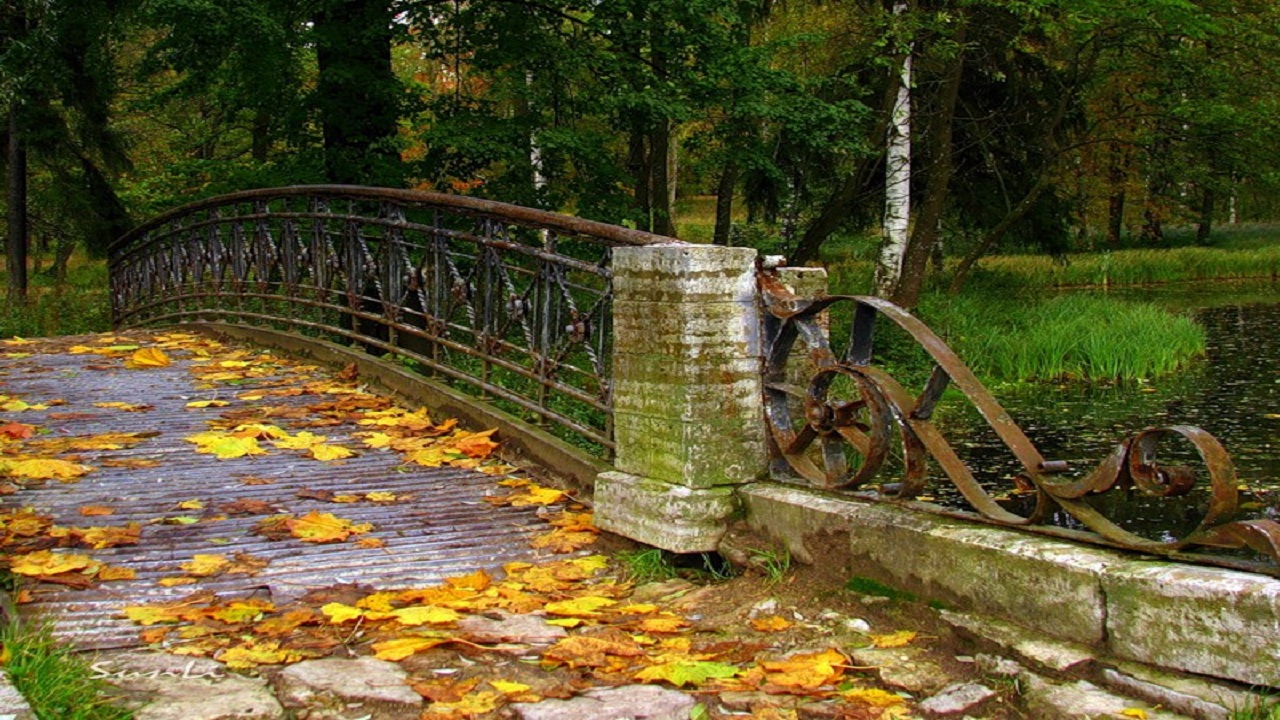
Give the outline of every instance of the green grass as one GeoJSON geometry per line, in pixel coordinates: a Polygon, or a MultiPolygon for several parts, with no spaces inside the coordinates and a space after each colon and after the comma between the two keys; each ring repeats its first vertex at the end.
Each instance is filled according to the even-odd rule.
{"type": "Polygon", "coordinates": [[[973,278],[975,283],[1009,286],[1070,287],[1093,286],[1146,285],[1198,281],[1280,277],[1280,243],[1249,249],[1227,249],[1215,247],[1181,247],[1166,249],[1137,249],[1085,254],[1070,254],[1057,259],[1044,255],[1004,255],[987,257],[979,262],[981,270],[973,278]]]}
{"type": "Polygon", "coordinates": [[[774,550],[757,549],[750,551],[750,558],[766,576],[771,585],[780,583],[791,569],[791,557],[789,551],[785,548],[774,550]]]}
{"type": "Polygon", "coordinates": [[[1149,379],[1181,370],[1206,351],[1205,331],[1188,317],[1167,312],[1151,304],[1087,295],[1073,294],[1044,298],[1021,298],[1017,301],[986,295],[958,297],[931,296],[919,311],[922,318],[944,337],[965,363],[983,379],[1008,382],[1036,379],[1075,379],[1101,381],[1149,379]]]}
{"type": "Polygon", "coordinates": [[[628,579],[638,584],[669,580],[678,576],[678,570],[672,562],[667,552],[657,548],[618,553],[617,558],[624,566],[628,579]]]}
{"type": "MultiPolygon", "coordinates": [[[[72,260],[65,283],[59,284],[51,277],[42,273],[32,273],[29,279],[28,302],[23,305],[11,305],[6,302],[0,313],[0,337],[48,337],[99,332],[111,329],[107,269],[104,262],[88,260],[76,255],[72,260]]],[[[7,287],[7,274],[0,270],[0,293],[7,287]]]]}
{"type": "Polygon", "coordinates": [[[93,677],[88,659],[54,640],[48,627],[11,623],[0,631],[0,640],[8,657],[5,668],[15,688],[25,697],[40,720],[126,720],[133,715],[126,709],[108,704],[105,683],[93,677]]]}

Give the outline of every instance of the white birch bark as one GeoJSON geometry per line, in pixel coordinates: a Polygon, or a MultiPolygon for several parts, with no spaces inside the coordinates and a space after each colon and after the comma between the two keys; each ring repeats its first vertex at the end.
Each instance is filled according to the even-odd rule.
{"type": "MultiPolygon", "coordinates": [[[[912,51],[910,45],[899,68],[898,89],[886,140],[886,163],[885,210],[882,228],[882,244],[875,275],[876,294],[886,298],[900,279],[909,234],[910,212],[912,51]]],[[[893,13],[898,16],[906,12],[908,4],[900,1],[894,4],[893,13]]]]}

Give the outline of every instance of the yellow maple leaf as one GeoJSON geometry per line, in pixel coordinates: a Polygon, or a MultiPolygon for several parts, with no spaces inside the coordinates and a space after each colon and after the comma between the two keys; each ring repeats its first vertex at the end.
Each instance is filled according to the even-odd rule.
{"type": "Polygon", "coordinates": [[[112,581],[131,580],[136,579],[137,575],[135,569],[117,566],[104,566],[98,571],[97,578],[101,581],[112,581]]]}
{"type": "Polygon", "coordinates": [[[750,623],[751,627],[760,632],[778,632],[783,631],[793,626],[792,622],[780,616],[773,615],[754,619],[750,623]]]}
{"type": "Polygon", "coordinates": [[[183,622],[186,618],[186,608],[164,605],[148,605],[146,606],[130,606],[122,608],[121,612],[127,618],[135,623],[145,626],[151,626],[157,624],[169,624],[183,622]]]}
{"type": "Polygon", "coordinates": [[[80,515],[88,517],[89,516],[108,516],[114,514],[114,509],[106,506],[82,506],[78,511],[80,515]]]}
{"type": "Polygon", "coordinates": [[[875,646],[879,648],[893,648],[905,646],[911,642],[917,637],[918,633],[914,631],[901,630],[891,633],[878,635],[874,634],[868,636],[875,646]]]}
{"type": "Polygon", "coordinates": [[[516,507],[535,505],[549,505],[558,502],[566,497],[566,493],[557,489],[545,487],[535,484],[530,484],[523,492],[514,494],[508,497],[509,504],[516,507]]]}
{"type": "Polygon", "coordinates": [[[617,601],[608,598],[597,596],[585,596],[569,600],[546,603],[545,610],[548,614],[575,617],[589,617],[599,615],[598,610],[615,605],[617,601]]]}
{"type": "Polygon", "coordinates": [[[280,648],[280,641],[270,640],[226,649],[216,654],[213,658],[233,669],[248,669],[261,665],[272,665],[290,663],[302,659],[302,656],[295,651],[280,648]]]}
{"type": "Polygon", "coordinates": [[[1135,718],[1138,720],[1147,720],[1148,716],[1146,710],[1139,708],[1127,708],[1120,711],[1119,714],[1124,717],[1135,718]]]}
{"type": "Polygon", "coordinates": [[[399,661],[419,652],[429,649],[450,641],[450,638],[434,638],[409,636],[397,638],[376,643],[372,645],[376,658],[389,661],[399,661]]]}
{"type": "Polygon", "coordinates": [[[330,623],[335,624],[342,624],[361,617],[365,616],[365,610],[338,602],[332,602],[325,605],[320,608],[321,612],[328,618],[330,623]]]}
{"type": "Polygon", "coordinates": [[[181,564],[180,568],[189,575],[199,577],[208,577],[220,574],[228,568],[230,561],[226,556],[217,554],[197,554],[189,561],[181,564]]]}
{"type": "Polygon", "coordinates": [[[250,599],[239,601],[233,601],[224,606],[212,608],[205,611],[206,616],[224,623],[233,624],[240,624],[259,621],[264,614],[275,610],[275,605],[265,600],[250,599]]]}
{"type": "Polygon", "coordinates": [[[904,705],[906,701],[902,696],[876,688],[854,688],[840,692],[841,697],[848,701],[880,708],[884,708],[904,705]]]}
{"type": "Polygon", "coordinates": [[[58,459],[40,458],[8,460],[3,462],[4,469],[10,476],[27,479],[57,479],[64,482],[72,481],[94,470],[93,467],[58,459]]]}
{"type": "Polygon", "coordinates": [[[409,461],[427,467],[441,467],[448,458],[444,450],[438,447],[433,446],[408,454],[406,458],[409,461]]]}
{"type": "Polygon", "coordinates": [[[205,508],[205,503],[198,499],[192,499],[177,503],[177,508],[187,510],[197,510],[205,508]]]}
{"type": "Polygon", "coordinates": [[[195,409],[199,409],[213,407],[224,407],[230,405],[229,401],[214,399],[208,400],[199,400],[186,403],[185,407],[195,409]]]}
{"type": "Polygon", "coordinates": [[[766,672],[766,680],[772,684],[787,687],[811,689],[834,682],[843,675],[843,668],[848,662],[844,655],[835,649],[828,649],[817,653],[802,653],[790,656],[782,660],[759,662],[760,667],[766,672]]]}
{"type": "Polygon", "coordinates": [[[343,459],[351,457],[355,455],[354,451],[339,445],[320,444],[309,447],[310,456],[317,460],[324,461],[330,461],[343,459]]]}
{"type": "Polygon", "coordinates": [[[521,694],[526,692],[531,689],[531,686],[517,682],[498,680],[488,680],[490,686],[506,695],[521,694]]]}
{"type": "Polygon", "coordinates": [[[133,369],[145,369],[150,368],[167,367],[172,363],[170,359],[161,349],[154,347],[148,347],[136,350],[124,363],[126,368],[133,369]]]}
{"type": "Polygon", "coordinates": [[[390,613],[400,623],[407,626],[414,626],[426,624],[446,624],[454,622],[461,617],[456,611],[446,608],[427,606],[419,606],[394,610],[390,613]]]}
{"type": "Polygon", "coordinates": [[[272,441],[273,445],[281,449],[296,449],[305,450],[310,448],[315,445],[321,444],[327,441],[327,437],[314,434],[308,431],[304,431],[296,434],[296,435],[279,438],[272,441]]]}
{"type": "Polygon", "coordinates": [[[91,570],[99,565],[87,555],[68,553],[58,553],[48,550],[41,550],[19,556],[10,562],[10,571],[16,574],[37,577],[52,576],[67,572],[91,570]]]}
{"type": "Polygon", "coordinates": [[[219,459],[232,459],[252,455],[259,455],[266,454],[266,450],[259,447],[256,437],[241,437],[215,432],[207,432],[185,437],[186,441],[196,444],[198,453],[215,455],[219,459]]]}
{"type": "Polygon", "coordinates": [[[382,539],[371,537],[359,538],[355,543],[356,546],[366,549],[377,549],[386,547],[386,543],[382,539]]]}
{"type": "Polygon", "coordinates": [[[371,432],[367,433],[360,433],[361,441],[367,446],[374,449],[379,449],[389,447],[393,439],[388,434],[379,432],[371,432]]]}
{"type": "Polygon", "coordinates": [[[395,502],[398,498],[394,493],[382,491],[365,493],[365,499],[371,502],[395,502]]]}
{"type": "Polygon", "coordinates": [[[367,523],[358,524],[346,519],[339,518],[330,513],[322,513],[318,511],[313,511],[300,518],[287,518],[284,523],[289,529],[291,534],[304,542],[323,543],[344,541],[353,534],[362,534],[373,530],[372,525],[367,523]]]}

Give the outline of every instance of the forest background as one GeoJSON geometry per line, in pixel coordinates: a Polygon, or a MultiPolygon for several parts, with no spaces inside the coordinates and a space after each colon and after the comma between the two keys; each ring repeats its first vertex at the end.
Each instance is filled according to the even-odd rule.
{"type": "MultiPolygon", "coordinates": [[[[62,281],[78,248],[95,257],[133,224],[177,205],[239,189],[307,183],[348,183],[458,192],[556,210],[696,241],[753,246],[800,263],[832,265],[837,290],[867,292],[874,282],[880,293],[913,307],[930,288],[960,292],[985,254],[1018,253],[1037,269],[1016,282],[1049,284],[1106,283],[1125,249],[1215,244],[1214,224],[1268,221],[1280,211],[1280,7],[1266,0],[788,0],[4,0],[0,28],[0,106],[4,113],[9,298],[21,303],[32,253],[35,273],[62,281]],[[1102,252],[1104,270],[1079,280],[1063,274],[1075,252],[1102,252]]],[[[1271,238],[1236,234],[1247,268],[1228,262],[1225,276],[1276,274],[1277,245],[1271,238]]],[[[1162,254],[1169,272],[1149,271],[1138,279],[1186,279],[1222,258],[1162,254]]]]}

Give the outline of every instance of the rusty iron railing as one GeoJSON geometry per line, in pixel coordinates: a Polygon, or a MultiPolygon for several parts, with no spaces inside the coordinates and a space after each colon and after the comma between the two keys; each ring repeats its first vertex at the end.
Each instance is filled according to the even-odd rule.
{"type": "MultiPolygon", "coordinates": [[[[1072,474],[1065,462],[1046,460],[1022,430],[950,348],[922,322],[898,306],[879,298],[860,296],[797,297],[772,274],[762,271],[759,277],[766,318],[765,412],[775,454],[791,471],[813,485],[829,489],[855,489],[870,483],[892,457],[902,477],[879,485],[878,497],[908,501],[925,494],[928,481],[927,459],[932,459],[980,520],[1162,555],[1182,556],[1192,546],[1250,550],[1268,557],[1267,572],[1280,571],[1280,523],[1264,519],[1235,520],[1239,490],[1233,462],[1219,441],[1200,428],[1183,425],[1144,429],[1123,442],[1091,472],[1072,474]],[[1033,510],[1020,516],[987,491],[931,419],[947,386],[954,386],[974,407],[1017,460],[1023,473],[1013,481],[1034,498],[1033,510]],[[1131,491],[1158,498],[1189,497],[1201,476],[1208,476],[1208,490],[1196,528],[1180,537],[1169,527],[1153,539],[1133,532],[1104,515],[1091,499],[1108,492],[1131,491]],[[920,394],[911,393],[885,371],[872,365],[873,329],[879,316],[893,323],[924,349],[934,366],[920,394]],[[1190,465],[1161,463],[1156,452],[1162,440],[1179,438],[1191,447],[1203,467],[1200,474],[1190,465]],[[840,304],[852,304],[852,325],[844,348],[833,348],[826,312],[840,304]],[[1068,533],[1043,523],[1047,515],[1058,508],[1067,513],[1092,533],[1068,533]]],[[[1208,559],[1212,563],[1240,566],[1229,559],[1208,559]]]]}
{"type": "Polygon", "coordinates": [[[610,247],[673,242],[670,238],[552,213],[468,197],[414,191],[346,186],[303,186],[242,192],[201,201],[167,212],[123,236],[110,250],[112,308],[115,324],[125,327],[199,321],[228,322],[296,331],[358,345],[375,354],[388,353],[538,421],[556,425],[608,451],[612,451],[610,360],[612,287],[609,263],[610,247]]]}

